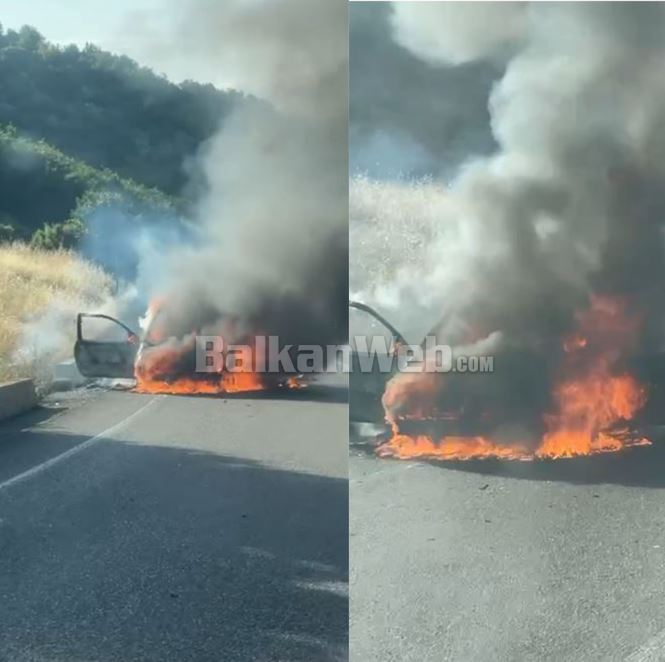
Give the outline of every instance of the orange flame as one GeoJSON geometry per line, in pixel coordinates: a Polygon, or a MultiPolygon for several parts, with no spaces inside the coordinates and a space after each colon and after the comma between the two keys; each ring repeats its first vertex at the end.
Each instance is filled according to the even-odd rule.
{"type": "Polygon", "coordinates": [[[381,457],[391,457],[399,459],[410,459],[418,457],[426,457],[444,460],[468,460],[480,458],[496,458],[508,460],[527,460],[533,458],[528,449],[519,445],[501,445],[481,436],[468,437],[454,436],[447,436],[436,442],[428,435],[419,435],[413,436],[401,434],[395,432],[390,440],[378,447],[377,452],[381,457]]]}
{"type": "Polygon", "coordinates": [[[380,456],[402,459],[424,457],[452,460],[466,460],[478,458],[492,458],[516,460],[530,460],[538,458],[563,458],[607,452],[615,452],[631,446],[651,444],[648,439],[630,433],[629,423],[647,401],[646,391],[631,374],[613,371],[620,358],[635,344],[640,320],[626,315],[625,303],[618,299],[594,296],[588,309],[577,316],[578,331],[563,340],[564,355],[560,376],[554,388],[554,410],[544,416],[545,433],[535,450],[518,443],[505,444],[483,436],[464,437],[444,436],[437,440],[428,435],[411,436],[399,433],[400,420],[417,418],[427,418],[424,413],[441,393],[440,376],[429,374],[400,375],[389,382],[383,399],[387,422],[391,424],[393,436],[376,450],[380,456]],[[404,408],[410,413],[404,417],[404,408]]]}
{"type": "MultiPolygon", "coordinates": [[[[154,323],[155,319],[165,302],[164,298],[152,300],[141,325],[153,346],[147,347],[138,355],[134,368],[136,382],[135,391],[141,393],[184,394],[215,394],[249,392],[268,389],[272,385],[277,385],[287,388],[302,388],[306,385],[299,377],[293,376],[276,382],[273,375],[252,370],[254,366],[265,364],[264,357],[257,355],[260,345],[256,343],[246,343],[252,350],[251,355],[244,357],[249,363],[243,364],[243,357],[235,356],[238,369],[231,372],[225,369],[215,373],[205,372],[197,373],[191,363],[196,350],[194,332],[180,339],[168,338],[162,325],[154,323]],[[183,372],[183,365],[188,365],[189,369],[183,372]]],[[[234,321],[227,322],[227,330],[233,328],[234,321]]]]}
{"type": "Polygon", "coordinates": [[[215,380],[194,379],[189,377],[179,377],[171,381],[149,378],[137,379],[136,391],[140,393],[185,394],[214,394],[247,392],[264,390],[266,387],[257,374],[253,373],[237,373],[222,376],[215,380]]]}

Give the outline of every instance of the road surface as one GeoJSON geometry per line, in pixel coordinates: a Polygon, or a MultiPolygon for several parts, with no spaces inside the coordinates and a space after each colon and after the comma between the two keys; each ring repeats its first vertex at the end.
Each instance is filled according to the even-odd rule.
{"type": "MultiPolygon", "coordinates": [[[[665,658],[665,443],[654,447],[633,449],[629,453],[555,462],[527,463],[482,462],[445,464],[375,459],[366,447],[355,446],[350,460],[351,658],[354,662],[511,662],[515,661],[552,662],[651,662],[665,658]]],[[[367,441],[353,436],[352,443],[367,441]]]]}
{"type": "Polygon", "coordinates": [[[348,558],[347,406],[345,384],[339,380],[293,393],[226,398],[141,395],[112,391],[61,396],[61,403],[0,425],[0,658],[1,662],[211,661],[333,661],[347,658],[348,604],[347,584],[348,558]]]}

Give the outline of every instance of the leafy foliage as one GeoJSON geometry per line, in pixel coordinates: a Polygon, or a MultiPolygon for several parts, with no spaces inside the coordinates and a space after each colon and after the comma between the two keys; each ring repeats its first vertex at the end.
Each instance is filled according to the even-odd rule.
{"type": "Polygon", "coordinates": [[[124,56],[115,56],[90,44],[81,50],[75,46],[59,47],[49,43],[35,28],[25,26],[18,31],[4,31],[0,24],[0,124],[12,124],[23,134],[42,140],[92,166],[109,168],[123,176],[173,195],[181,194],[187,180],[185,165],[196,152],[200,144],[214,133],[220,122],[237,104],[248,101],[240,92],[218,90],[212,86],[189,82],[176,85],[124,56]]]}
{"type": "Polygon", "coordinates": [[[128,214],[139,214],[138,209],[173,210],[176,201],[155,189],[149,189],[106,169],[97,169],[79,160],[66,155],[58,149],[41,140],[36,141],[21,137],[13,126],[0,128],[0,241],[32,238],[33,245],[46,248],[74,247],[85,231],[84,222],[90,211],[102,205],[115,205],[126,210],[128,214]]]}
{"type": "Polygon", "coordinates": [[[85,233],[85,224],[79,218],[73,218],[61,223],[47,223],[33,234],[31,241],[31,247],[38,249],[47,250],[75,248],[85,233]]]}

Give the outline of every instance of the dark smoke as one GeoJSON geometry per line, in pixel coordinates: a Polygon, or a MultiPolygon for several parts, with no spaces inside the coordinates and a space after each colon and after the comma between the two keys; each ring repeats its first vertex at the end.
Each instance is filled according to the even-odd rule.
{"type": "Polygon", "coordinates": [[[352,174],[363,173],[379,177],[447,175],[471,154],[489,154],[495,146],[489,126],[487,100],[492,83],[501,73],[501,63],[472,63],[452,68],[437,67],[425,62],[394,40],[391,34],[391,17],[394,11],[389,3],[356,2],[350,5],[350,110],[351,140],[350,147],[352,174]]]}
{"type": "MultiPolygon", "coordinates": [[[[441,190],[440,212],[427,249],[407,262],[395,263],[388,279],[368,285],[363,294],[370,303],[377,301],[388,314],[392,308],[397,326],[423,310],[436,311],[438,340],[460,346],[471,337],[495,337],[495,351],[507,356],[516,351],[526,358],[511,364],[505,389],[518,389],[525,395],[547,391],[564,333],[574,328],[576,311],[587,307],[591,294],[608,294],[629,299],[631,312],[643,320],[642,336],[634,352],[650,354],[662,348],[665,321],[664,250],[665,202],[665,146],[662,129],[665,119],[665,91],[661,74],[665,58],[665,7],[659,3],[539,3],[527,4],[431,3],[396,3],[392,20],[395,40],[433,67],[454,67],[474,61],[504,62],[505,73],[490,95],[491,128],[498,147],[492,157],[477,159],[460,170],[447,191],[441,190]],[[542,368],[533,373],[534,356],[542,368]]],[[[367,201],[352,196],[352,209],[367,208],[367,201]]],[[[454,96],[454,88],[440,93],[454,96]]]]}
{"type": "Polygon", "coordinates": [[[167,277],[153,294],[165,296],[176,329],[214,324],[215,318],[229,314],[251,321],[258,331],[278,335],[286,343],[333,343],[347,339],[348,253],[348,206],[347,125],[348,87],[347,10],[343,0],[293,0],[213,2],[200,0],[172,6],[179,19],[173,30],[182,48],[157,50],[166,58],[177,56],[188,71],[217,82],[223,81],[269,102],[239,108],[200,152],[207,190],[199,202],[195,216],[203,238],[202,246],[186,247],[170,256],[167,277]]]}

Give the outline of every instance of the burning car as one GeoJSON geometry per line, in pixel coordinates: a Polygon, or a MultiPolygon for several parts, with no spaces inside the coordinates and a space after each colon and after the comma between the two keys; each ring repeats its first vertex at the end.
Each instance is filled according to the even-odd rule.
{"type": "MultiPolygon", "coordinates": [[[[576,328],[563,338],[558,348],[497,348],[495,370],[485,375],[456,371],[454,361],[451,372],[431,372],[399,373],[394,355],[388,371],[378,369],[378,362],[373,362],[371,371],[359,369],[367,359],[357,348],[353,353],[353,371],[350,382],[350,416],[352,420],[376,422],[383,418],[390,428],[389,437],[377,448],[380,454],[397,458],[430,457],[453,459],[494,458],[524,460],[567,457],[622,450],[626,447],[651,444],[643,431],[657,419],[660,410],[665,362],[662,356],[642,357],[634,351],[639,330],[639,319],[631,316],[625,302],[613,297],[591,296],[589,307],[576,314],[576,328]]],[[[384,318],[367,305],[352,303],[352,307],[365,312],[393,338],[395,344],[404,342],[402,335],[384,318]]]]}
{"type": "Polygon", "coordinates": [[[228,393],[283,388],[296,388],[304,386],[306,382],[303,375],[281,372],[273,373],[251,369],[259,357],[255,355],[248,357],[248,368],[230,371],[223,368],[203,371],[196,369],[197,335],[203,333],[234,338],[234,342],[239,343],[241,338],[251,348],[251,334],[240,330],[243,324],[231,315],[218,316],[214,334],[210,329],[197,329],[193,331],[173,333],[169,326],[164,307],[158,302],[153,302],[140,322],[141,332],[140,336],[122,322],[108,315],[81,313],[77,316],[77,335],[74,351],[76,364],[81,374],[90,378],[120,378],[136,380],[136,391],[158,393],[228,393]],[[93,327],[86,331],[83,326],[93,327]]]}

